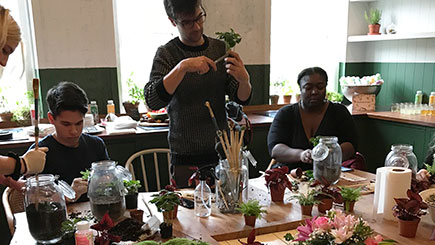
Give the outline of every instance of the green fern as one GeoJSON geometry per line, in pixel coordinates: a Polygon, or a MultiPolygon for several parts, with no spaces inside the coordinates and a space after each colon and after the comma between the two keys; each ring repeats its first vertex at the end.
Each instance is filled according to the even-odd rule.
{"type": "Polygon", "coordinates": [[[347,187],[340,187],[341,191],[340,192],[342,196],[344,201],[356,201],[360,198],[361,194],[361,191],[362,187],[355,188],[347,187]]]}
{"type": "Polygon", "coordinates": [[[435,175],[435,161],[434,159],[434,163],[431,165],[424,163],[425,166],[427,170],[431,175],[435,175]]]}
{"type": "Polygon", "coordinates": [[[377,9],[370,9],[370,11],[368,15],[366,10],[365,13],[365,18],[368,24],[379,24],[382,15],[382,11],[377,9]]]}
{"type": "Polygon", "coordinates": [[[262,206],[260,205],[258,200],[247,200],[249,201],[245,203],[241,203],[239,208],[236,209],[247,216],[256,216],[256,218],[260,218],[262,213],[267,213],[267,211],[262,209],[262,206]]]}

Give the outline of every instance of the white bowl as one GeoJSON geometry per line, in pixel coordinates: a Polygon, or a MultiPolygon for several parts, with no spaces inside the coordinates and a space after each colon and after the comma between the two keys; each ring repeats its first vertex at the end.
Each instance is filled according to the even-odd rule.
{"type": "MultiPolygon", "coordinates": [[[[432,188],[425,190],[419,193],[423,200],[423,201],[427,202],[426,201],[431,195],[435,194],[435,188],[432,188]]],[[[428,209],[431,216],[433,222],[435,223],[435,204],[433,203],[431,204],[427,203],[429,204],[429,208],[428,209]]]]}
{"type": "Polygon", "coordinates": [[[352,102],[352,98],[354,94],[354,93],[361,94],[373,94],[377,95],[380,92],[382,84],[378,84],[380,85],[341,85],[341,89],[345,97],[351,102],[352,102]]]}

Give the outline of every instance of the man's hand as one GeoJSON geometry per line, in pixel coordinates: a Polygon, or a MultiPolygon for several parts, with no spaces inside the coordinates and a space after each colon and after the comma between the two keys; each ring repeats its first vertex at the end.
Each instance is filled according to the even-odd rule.
{"type": "Polygon", "coordinates": [[[203,56],[199,56],[199,57],[190,58],[186,59],[181,62],[181,66],[183,71],[191,73],[195,73],[195,72],[201,75],[207,73],[210,69],[211,67],[214,71],[218,71],[216,65],[213,60],[207,57],[203,56]]]}
{"type": "Polygon", "coordinates": [[[42,172],[44,168],[46,159],[46,153],[49,149],[46,147],[39,147],[38,150],[32,149],[26,152],[22,157],[26,166],[27,171],[23,174],[27,175],[30,174],[36,174],[42,172]]]}
{"type": "Polygon", "coordinates": [[[227,73],[234,77],[238,82],[242,84],[246,84],[249,83],[249,75],[240,57],[236,52],[232,51],[228,51],[229,53],[229,57],[225,58],[226,64],[225,66],[227,70],[227,73]]]}
{"type": "Polygon", "coordinates": [[[73,181],[72,185],[72,189],[76,192],[76,196],[74,201],[79,199],[81,195],[82,195],[87,192],[88,186],[88,182],[80,177],[81,178],[75,178],[73,181]]]}
{"type": "Polygon", "coordinates": [[[311,149],[307,149],[307,150],[302,151],[300,155],[300,161],[304,163],[312,163],[313,161],[311,155],[311,149]]]}

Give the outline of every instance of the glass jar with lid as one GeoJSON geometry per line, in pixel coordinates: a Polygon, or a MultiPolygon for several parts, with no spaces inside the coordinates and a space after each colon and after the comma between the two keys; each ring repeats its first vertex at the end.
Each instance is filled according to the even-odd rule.
{"type": "Polygon", "coordinates": [[[341,172],[342,154],[341,148],[338,142],[338,138],[334,136],[319,136],[319,144],[314,147],[311,154],[313,161],[313,170],[314,178],[322,182],[322,183],[326,181],[330,184],[334,184],[339,180],[341,172]]]}
{"type": "Polygon", "coordinates": [[[91,210],[94,216],[100,221],[106,212],[108,212],[111,219],[115,221],[125,214],[125,196],[127,192],[126,188],[124,186],[123,181],[132,179],[131,175],[128,170],[121,166],[116,164],[116,162],[109,160],[100,161],[92,163],[91,172],[88,185],[88,195],[90,202],[91,210]]]}
{"type": "Polygon", "coordinates": [[[75,192],[66,182],[57,180],[52,174],[40,174],[37,180],[36,176],[28,178],[26,182],[26,189],[24,201],[29,230],[32,236],[38,243],[47,244],[51,244],[59,242],[63,235],[62,227],[61,223],[67,219],[66,212],[66,207],[64,195],[71,199],[75,199],[75,192]]]}
{"type": "Polygon", "coordinates": [[[391,150],[387,156],[385,160],[385,166],[388,166],[403,167],[411,169],[414,175],[417,172],[418,168],[418,164],[417,159],[414,153],[413,152],[413,146],[408,144],[395,144],[391,146],[391,150]]]}

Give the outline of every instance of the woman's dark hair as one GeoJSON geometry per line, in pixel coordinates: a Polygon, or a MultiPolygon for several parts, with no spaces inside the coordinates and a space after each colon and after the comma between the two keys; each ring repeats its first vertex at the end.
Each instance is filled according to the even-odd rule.
{"type": "Polygon", "coordinates": [[[301,71],[298,76],[297,82],[299,86],[301,85],[301,81],[304,77],[308,75],[309,76],[314,74],[318,74],[324,78],[326,84],[327,86],[328,78],[326,71],[319,67],[309,67],[311,68],[307,68],[301,71]]]}
{"type": "Polygon", "coordinates": [[[175,20],[177,19],[177,15],[194,15],[197,7],[202,6],[201,0],[164,0],[164,4],[165,10],[168,16],[169,17],[175,20]]]}
{"type": "Polygon", "coordinates": [[[48,91],[46,98],[49,110],[55,119],[61,112],[66,110],[71,111],[80,111],[84,116],[88,109],[88,99],[86,94],[84,90],[74,83],[64,81],[53,87],[48,91]]]}

